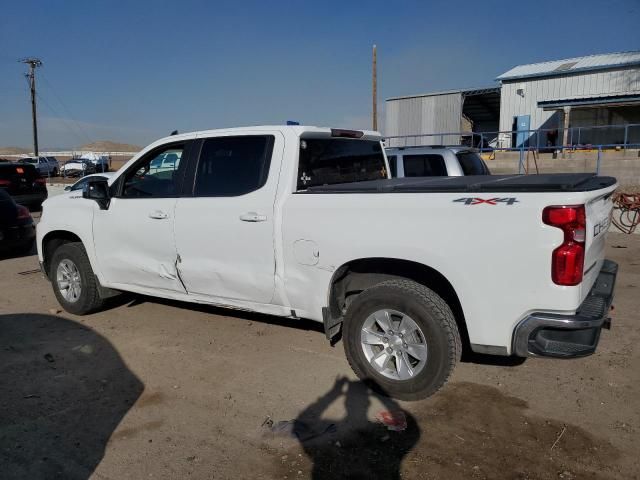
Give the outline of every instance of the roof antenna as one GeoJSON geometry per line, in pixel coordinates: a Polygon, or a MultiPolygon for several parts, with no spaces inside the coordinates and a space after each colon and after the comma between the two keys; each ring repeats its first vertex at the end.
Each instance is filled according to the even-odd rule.
{"type": "Polygon", "coordinates": [[[173,130],[170,135],[171,136],[173,136],[178,134],[178,130],[173,130]]]}

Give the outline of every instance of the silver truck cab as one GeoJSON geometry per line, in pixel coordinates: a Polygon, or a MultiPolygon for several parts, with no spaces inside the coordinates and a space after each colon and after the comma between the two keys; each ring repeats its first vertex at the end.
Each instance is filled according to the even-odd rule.
{"type": "Polygon", "coordinates": [[[490,170],[476,149],[463,146],[448,146],[435,145],[431,146],[403,147],[390,147],[385,149],[391,172],[391,176],[395,178],[411,177],[446,176],[491,175],[490,170]]]}

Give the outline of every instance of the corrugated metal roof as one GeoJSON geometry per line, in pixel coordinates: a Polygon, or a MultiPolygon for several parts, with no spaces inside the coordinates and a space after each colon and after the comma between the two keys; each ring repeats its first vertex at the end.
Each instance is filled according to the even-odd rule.
{"type": "Polygon", "coordinates": [[[473,88],[461,89],[456,89],[443,91],[439,91],[427,93],[402,96],[391,97],[386,99],[385,101],[390,101],[414,98],[434,96],[443,95],[460,94],[467,95],[473,95],[477,94],[499,92],[501,88],[498,86],[490,86],[486,87],[473,88]]]}
{"type": "Polygon", "coordinates": [[[497,77],[497,80],[504,80],[535,77],[545,76],[564,75],[575,72],[597,70],[609,68],[636,65],[640,65],[640,51],[632,51],[619,53],[601,54],[558,60],[517,66],[497,77]]]}

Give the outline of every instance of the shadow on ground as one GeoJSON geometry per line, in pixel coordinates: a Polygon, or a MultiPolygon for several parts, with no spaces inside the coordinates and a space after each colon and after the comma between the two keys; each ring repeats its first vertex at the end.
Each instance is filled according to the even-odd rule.
{"type": "MultiPolygon", "coordinates": [[[[336,380],[331,389],[305,408],[294,421],[274,423],[271,427],[272,434],[276,435],[276,442],[283,432],[298,443],[310,463],[310,479],[319,480],[344,478],[370,480],[377,479],[392,480],[401,478],[400,469],[403,459],[416,445],[420,437],[420,429],[415,418],[392,399],[372,391],[362,382],[341,378],[336,380]],[[371,420],[369,414],[371,407],[379,406],[391,417],[387,420],[399,431],[390,430],[380,421],[371,420]],[[343,402],[345,415],[332,419],[330,410],[334,402],[343,402]]],[[[297,462],[289,463],[286,455],[278,468],[277,478],[303,478],[297,462]]]]}
{"type": "MultiPolygon", "coordinates": [[[[507,395],[493,387],[464,382],[450,384],[430,399],[401,405],[368,389],[360,382],[337,380],[331,389],[303,410],[290,426],[293,443],[267,437],[266,448],[273,456],[273,478],[348,479],[422,479],[426,478],[521,479],[571,480],[628,478],[618,467],[619,452],[605,439],[595,437],[579,426],[531,415],[525,401],[507,395]],[[368,412],[371,405],[406,417],[406,428],[388,432],[383,422],[376,422],[368,412]],[[330,404],[344,401],[344,413],[336,416],[328,412],[330,404]]],[[[276,430],[283,421],[270,427],[276,430]]]]}
{"type": "Polygon", "coordinates": [[[91,329],[72,321],[50,315],[28,314],[0,315],[0,461],[2,478],[83,479],[89,478],[103,457],[107,442],[122,419],[141,394],[145,386],[127,367],[115,348],[104,338],[91,329]]]}

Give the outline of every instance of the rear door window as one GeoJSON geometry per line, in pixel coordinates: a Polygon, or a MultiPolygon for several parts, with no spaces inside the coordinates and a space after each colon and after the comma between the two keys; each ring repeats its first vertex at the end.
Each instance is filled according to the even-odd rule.
{"type": "Polygon", "coordinates": [[[380,141],[339,138],[301,138],[300,143],[299,166],[298,172],[297,189],[304,190],[313,186],[328,185],[382,179],[387,178],[386,166],[380,141]]]}
{"type": "Polygon", "coordinates": [[[474,175],[489,175],[490,171],[483,160],[477,153],[470,151],[461,151],[456,154],[462,170],[465,176],[474,175]]]}
{"type": "Polygon", "coordinates": [[[251,136],[234,136],[210,138],[204,141],[198,161],[193,196],[218,197],[230,197],[244,195],[257,190],[265,185],[269,170],[275,137],[271,135],[255,135],[251,136]]]}
{"type": "Polygon", "coordinates": [[[435,154],[418,154],[416,155],[403,155],[404,173],[405,177],[445,176],[448,176],[444,159],[441,155],[435,154]]]}

